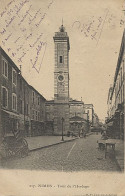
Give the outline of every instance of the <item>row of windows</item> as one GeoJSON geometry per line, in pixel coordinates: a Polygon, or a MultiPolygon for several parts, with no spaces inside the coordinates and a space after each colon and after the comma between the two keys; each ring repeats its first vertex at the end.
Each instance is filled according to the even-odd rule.
{"type": "Polygon", "coordinates": [[[124,76],[125,64],[123,60],[121,66],[121,67],[119,71],[119,74],[118,74],[116,83],[114,92],[112,98],[112,100],[108,103],[110,104],[109,107],[109,116],[110,116],[114,115],[116,108],[117,110],[118,104],[120,104],[124,102],[124,76]]]}
{"type": "MultiPolygon", "coordinates": [[[[32,102],[35,103],[35,93],[36,92],[32,91],[32,102]]],[[[38,96],[37,99],[37,105],[40,105],[40,96],[38,96]]]]}
{"type": "Polygon", "coordinates": [[[17,82],[17,74],[15,70],[13,68],[12,73],[12,80],[13,84],[15,84],[16,86],[17,82]]]}
{"type": "MultiPolygon", "coordinates": [[[[4,108],[8,108],[8,92],[7,88],[3,87],[2,88],[2,104],[4,108]]],[[[12,110],[15,110],[16,112],[17,108],[17,97],[15,93],[13,93],[12,96],[12,110]]]]}
{"type": "Polygon", "coordinates": [[[115,105],[117,109],[117,105],[123,103],[124,99],[124,85],[123,85],[120,91],[119,92],[119,93],[115,101],[116,102],[115,105]]]}
{"type": "Polygon", "coordinates": [[[8,62],[4,59],[2,59],[2,74],[6,77],[8,78],[8,62]]]}
{"type": "Polygon", "coordinates": [[[3,107],[7,108],[8,106],[8,90],[6,88],[2,87],[2,103],[3,107]]]}
{"type": "Polygon", "coordinates": [[[39,111],[35,111],[33,108],[32,113],[32,119],[39,121],[40,121],[40,112],[39,111]]]}
{"type": "MultiPolygon", "coordinates": [[[[2,87],[2,104],[4,108],[8,108],[8,90],[4,87],[2,87]]],[[[20,101],[20,113],[22,114],[25,109],[25,115],[29,115],[29,105],[27,102],[24,109],[23,101],[21,99],[20,101]]],[[[14,92],[12,95],[12,110],[17,111],[17,96],[14,92]]],[[[32,118],[35,120],[41,121],[40,120],[40,112],[38,111],[33,110],[32,114],[32,118]]],[[[42,110],[42,114],[43,116],[43,112],[42,110]]]]}
{"type": "MultiPolygon", "coordinates": [[[[8,89],[6,87],[2,87],[2,104],[4,108],[8,108],[8,89]]],[[[2,58],[2,73],[5,78],[8,79],[9,73],[9,68],[8,70],[9,65],[7,61],[3,56],[2,58]]],[[[19,100],[19,111],[21,114],[25,113],[25,115],[29,115],[29,107],[28,103],[25,103],[25,106],[23,100],[19,100]]],[[[17,111],[17,95],[14,93],[12,93],[12,110],[17,111]]],[[[12,82],[16,87],[17,83],[17,73],[15,69],[13,67],[12,70],[12,82]]],[[[32,97],[32,102],[35,103],[36,103],[35,100],[36,102],[37,100],[37,105],[40,106],[40,96],[36,95],[38,96],[36,98],[35,93],[33,90],[32,97]]],[[[35,117],[32,119],[40,120],[40,113],[36,111],[33,115],[35,117]]],[[[23,87],[23,83],[21,78],[19,81],[19,87],[22,92],[23,87]]],[[[28,89],[24,88],[26,91],[27,93],[27,90],[28,89]]],[[[41,115],[43,116],[43,111],[41,115]]],[[[27,94],[26,95],[27,97],[27,94]]]]}
{"type": "MultiPolygon", "coordinates": [[[[4,108],[8,108],[8,92],[7,88],[3,87],[2,88],[2,104],[4,108]]],[[[17,95],[14,93],[12,93],[12,110],[17,111],[17,95]]],[[[24,109],[25,111],[25,115],[29,115],[29,106],[27,102],[24,109]]],[[[20,112],[22,115],[23,111],[23,102],[24,101],[20,100],[20,112]]]]}
{"type": "MultiPolygon", "coordinates": [[[[7,79],[8,77],[8,63],[3,57],[2,62],[2,73],[7,79]]],[[[17,83],[17,75],[16,71],[12,68],[12,82],[15,86],[17,83]]]]}
{"type": "Polygon", "coordinates": [[[122,83],[124,79],[124,72],[125,66],[124,59],[121,64],[121,68],[120,68],[119,72],[116,83],[115,88],[115,95],[117,98],[117,95],[119,91],[119,90],[121,87],[122,83]]]}
{"type": "MultiPolygon", "coordinates": [[[[3,107],[8,108],[8,91],[6,87],[2,87],[2,103],[3,107]]],[[[12,95],[12,109],[16,111],[17,109],[17,96],[14,92],[12,95]]],[[[25,114],[28,115],[29,113],[29,107],[28,103],[26,103],[25,108],[25,114]]],[[[22,115],[23,111],[23,102],[24,101],[20,100],[20,112],[22,115]]],[[[40,105],[40,97],[38,97],[38,105],[40,105]]]]}

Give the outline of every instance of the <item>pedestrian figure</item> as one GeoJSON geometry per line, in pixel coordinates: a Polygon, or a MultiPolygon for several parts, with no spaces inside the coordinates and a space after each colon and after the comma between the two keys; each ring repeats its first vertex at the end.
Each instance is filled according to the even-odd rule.
{"type": "Polygon", "coordinates": [[[81,134],[83,138],[84,136],[84,126],[81,131],[81,134]]]}
{"type": "Polygon", "coordinates": [[[102,135],[104,131],[102,129],[101,131],[101,135],[102,135]]]}
{"type": "Polygon", "coordinates": [[[79,137],[80,139],[81,130],[79,128],[78,133],[79,133],[79,137]]]}
{"type": "Polygon", "coordinates": [[[86,138],[86,133],[84,133],[84,138],[86,138]]]}
{"type": "Polygon", "coordinates": [[[106,132],[105,130],[102,135],[101,139],[105,139],[104,140],[108,139],[106,132]]]}

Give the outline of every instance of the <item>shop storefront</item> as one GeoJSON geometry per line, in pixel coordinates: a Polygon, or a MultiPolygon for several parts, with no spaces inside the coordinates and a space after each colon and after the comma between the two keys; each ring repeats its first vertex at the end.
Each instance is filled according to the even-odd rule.
{"type": "Polygon", "coordinates": [[[118,108],[115,112],[114,116],[110,119],[109,120],[106,124],[107,124],[107,133],[109,136],[110,137],[117,139],[124,139],[124,113],[123,106],[124,105],[120,104],[119,103],[118,108]]]}
{"type": "Polygon", "coordinates": [[[2,111],[2,125],[3,129],[2,132],[2,136],[4,136],[8,134],[12,134],[14,130],[15,131],[19,129],[19,115],[15,113],[9,111],[3,110],[2,111]]]}

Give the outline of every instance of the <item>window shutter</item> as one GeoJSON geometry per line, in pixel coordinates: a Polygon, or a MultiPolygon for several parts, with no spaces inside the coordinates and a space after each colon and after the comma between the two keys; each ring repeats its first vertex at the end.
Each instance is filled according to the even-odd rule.
{"type": "Polygon", "coordinates": [[[7,90],[5,88],[5,107],[7,107],[7,90]]]}
{"type": "Polygon", "coordinates": [[[5,75],[7,78],[7,63],[5,61],[5,75]]]}
{"type": "Polygon", "coordinates": [[[2,72],[4,75],[4,60],[2,60],[2,72]]]}
{"type": "Polygon", "coordinates": [[[2,92],[3,96],[3,106],[4,108],[6,104],[5,103],[5,88],[3,88],[3,94],[2,92]]]}

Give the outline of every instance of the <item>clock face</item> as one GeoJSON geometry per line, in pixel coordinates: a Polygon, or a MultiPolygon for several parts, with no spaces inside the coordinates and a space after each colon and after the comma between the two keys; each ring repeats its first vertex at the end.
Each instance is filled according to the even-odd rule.
{"type": "Polygon", "coordinates": [[[63,75],[59,75],[58,78],[58,79],[61,83],[64,79],[64,76],[63,75]]]}

